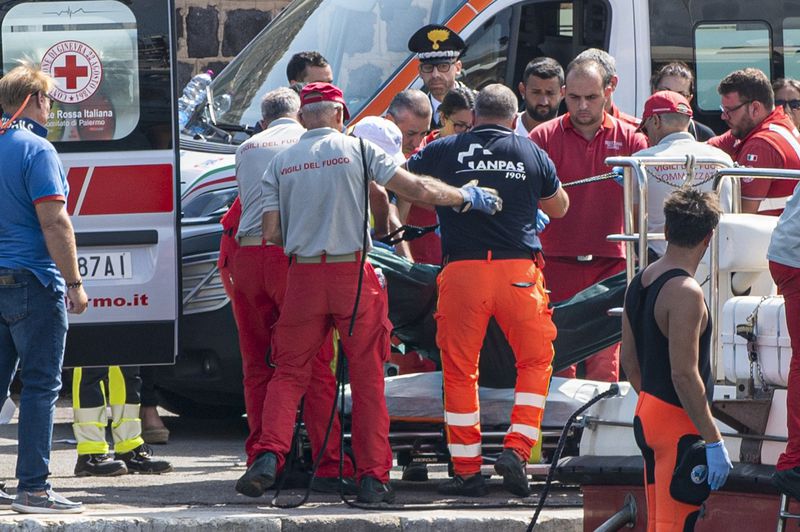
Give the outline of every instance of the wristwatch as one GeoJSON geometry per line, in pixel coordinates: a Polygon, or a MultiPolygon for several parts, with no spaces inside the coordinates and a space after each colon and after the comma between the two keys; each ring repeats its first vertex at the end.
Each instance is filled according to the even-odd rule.
{"type": "Polygon", "coordinates": [[[65,286],[69,289],[77,288],[81,286],[82,284],[82,279],[78,279],[77,281],[71,282],[67,282],[65,286]]]}

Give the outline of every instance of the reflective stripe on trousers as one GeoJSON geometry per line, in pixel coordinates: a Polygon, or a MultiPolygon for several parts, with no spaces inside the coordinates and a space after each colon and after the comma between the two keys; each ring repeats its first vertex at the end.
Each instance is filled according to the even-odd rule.
{"type": "Polygon", "coordinates": [[[556,333],[543,284],[542,272],[528,259],[476,260],[458,261],[447,264],[438,278],[439,298],[437,313],[437,343],[441,351],[445,393],[445,417],[449,448],[456,474],[464,476],[479,472],[482,461],[480,450],[481,439],[477,387],[479,355],[490,317],[494,316],[516,356],[517,374],[515,402],[511,415],[511,429],[504,439],[504,447],[513,449],[523,456],[529,456],[533,445],[537,441],[552,368],[553,349],[552,342],[556,333]]]}

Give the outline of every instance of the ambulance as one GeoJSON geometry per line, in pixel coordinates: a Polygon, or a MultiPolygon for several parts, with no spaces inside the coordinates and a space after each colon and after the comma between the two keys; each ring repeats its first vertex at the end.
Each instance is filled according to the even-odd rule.
{"type": "Polygon", "coordinates": [[[76,234],[79,270],[90,300],[85,314],[70,317],[65,366],[125,364],[172,364],[178,351],[179,281],[179,195],[177,133],[173,105],[175,90],[175,42],[174,3],[170,0],[90,0],[44,1],[1,0],[0,5],[0,52],[5,73],[24,60],[38,65],[55,80],[47,135],[60,155],[69,183],[68,209],[76,234]]]}

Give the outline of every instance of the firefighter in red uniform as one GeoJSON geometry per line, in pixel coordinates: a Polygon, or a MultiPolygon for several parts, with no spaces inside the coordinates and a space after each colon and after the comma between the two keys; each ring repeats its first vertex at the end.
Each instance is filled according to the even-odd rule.
{"type": "MultiPolygon", "coordinates": [[[[763,72],[753,67],[731,73],[720,82],[718,89],[721,99],[722,118],[730,128],[729,135],[735,139],[732,156],[738,164],[750,167],[800,169],[800,135],[790,117],[786,115],[783,108],[774,106],[774,94],[769,80],[763,72]]],[[[792,180],[745,179],[741,184],[742,212],[778,215],[782,212],[785,199],[792,195],[796,183],[792,180]]],[[[709,141],[713,145],[724,145],[725,134],[709,141]]]]}
{"type": "MultiPolygon", "coordinates": [[[[241,206],[241,217],[236,236],[238,247],[231,265],[232,303],[239,333],[244,379],[245,401],[250,432],[246,445],[248,465],[262,452],[259,443],[263,427],[272,422],[271,405],[265,402],[266,390],[274,371],[268,364],[267,359],[273,327],[280,313],[285,292],[288,261],[282,249],[262,237],[262,173],[277,153],[296,143],[305,130],[296,120],[300,102],[296,92],[288,88],[280,88],[266,94],[261,104],[263,130],[239,146],[236,156],[236,176],[241,206]]],[[[335,378],[331,369],[333,355],[332,339],[328,337],[313,362],[312,385],[306,395],[304,417],[315,457],[322,445],[335,392],[335,378]]],[[[311,488],[319,491],[338,491],[339,424],[337,418],[311,488]]],[[[259,496],[264,493],[247,482],[237,482],[236,490],[248,496],[259,496]]],[[[352,465],[348,458],[343,475],[350,478],[353,473],[352,465]]],[[[355,492],[352,481],[345,481],[347,491],[355,492]]]]}
{"type": "Polygon", "coordinates": [[[390,352],[388,311],[385,290],[372,267],[364,261],[361,253],[369,249],[368,208],[363,199],[371,180],[411,200],[452,206],[464,211],[472,209],[495,213],[502,206],[498,197],[473,185],[457,189],[432,178],[415,176],[398,167],[396,160],[372,144],[341,133],[344,120],[350,119],[341,90],[328,83],[310,83],[301,91],[301,120],[308,129],[295,145],[276,155],[264,174],[263,236],[273,242],[282,243],[290,261],[285,302],[274,331],[272,359],[276,367],[265,401],[272,408],[272,424],[263,427],[259,447],[264,450],[241,479],[263,492],[273,481],[289,450],[297,405],[310,384],[312,361],[332,326],[339,331],[349,370],[352,393],[352,438],[359,484],[358,501],[370,503],[391,502],[395,496],[388,483],[393,456],[388,441],[389,420],[384,395],[383,364],[390,352]]]}
{"type": "MultiPolygon", "coordinates": [[[[566,79],[566,102],[568,113],[536,127],[529,137],[548,153],[564,183],[608,172],[610,168],[604,163],[607,157],[629,155],[647,147],[647,139],[632,126],[613,117],[603,109],[612,91],[611,74],[595,59],[578,57],[568,65],[566,79]]],[[[624,270],[625,265],[623,244],[606,241],[606,235],[623,232],[623,204],[621,187],[609,180],[575,187],[570,193],[572,208],[567,216],[552,223],[540,236],[547,261],[546,279],[551,301],[562,301],[593,284],[624,270]]],[[[619,373],[619,346],[613,346],[600,352],[586,361],[586,378],[605,381],[617,381],[619,373]]],[[[561,376],[576,377],[575,367],[562,371],[561,376]]]]}
{"type": "Polygon", "coordinates": [[[439,296],[437,312],[437,344],[441,351],[445,393],[445,416],[450,454],[456,476],[438,487],[441,494],[479,496],[487,492],[480,468],[482,463],[480,421],[477,388],[479,357],[489,319],[494,316],[507,338],[516,356],[517,378],[510,430],[504,441],[504,450],[495,463],[495,469],[503,476],[506,489],[519,496],[528,496],[529,489],[524,467],[539,433],[552,367],[553,350],[552,341],[556,335],[537,257],[541,256],[536,236],[537,204],[551,217],[562,217],[568,209],[568,199],[559,182],[553,164],[541,149],[513,132],[517,101],[513,91],[497,83],[482,89],[475,101],[475,127],[471,132],[450,136],[433,142],[409,160],[408,167],[413,172],[439,177],[456,187],[477,179],[484,185],[498,190],[505,199],[503,211],[492,218],[478,212],[461,216],[446,208],[437,208],[441,224],[444,268],[439,278],[439,296]]]}

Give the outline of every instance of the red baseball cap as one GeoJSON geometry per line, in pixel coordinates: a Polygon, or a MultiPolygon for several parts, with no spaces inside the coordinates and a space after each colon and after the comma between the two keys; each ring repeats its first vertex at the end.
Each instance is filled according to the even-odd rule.
{"type": "Polygon", "coordinates": [[[341,89],[329,83],[321,82],[313,82],[304,86],[300,95],[301,103],[301,107],[309,104],[323,101],[327,101],[339,103],[343,106],[344,116],[344,120],[349,120],[350,116],[341,89]]]}
{"type": "Polygon", "coordinates": [[[642,131],[645,121],[654,115],[668,113],[679,113],[691,117],[693,114],[689,101],[679,93],[667,90],[663,90],[654,93],[646,100],[641,123],[638,129],[642,131]]]}

